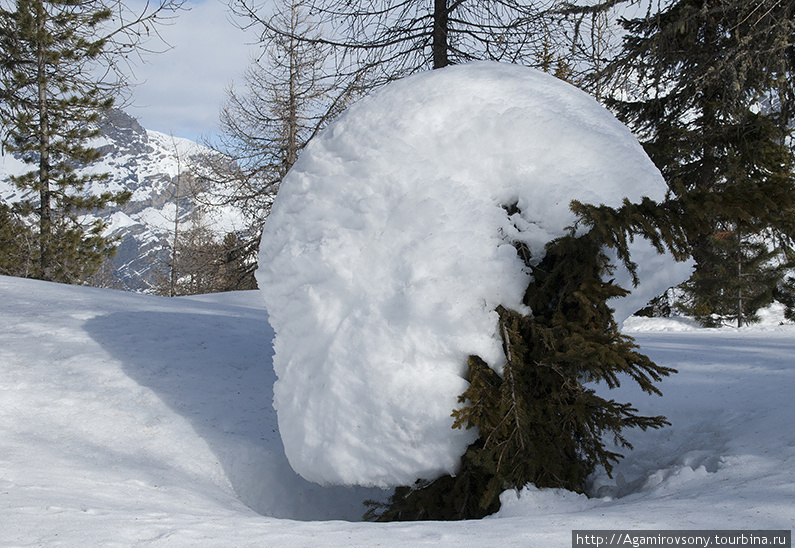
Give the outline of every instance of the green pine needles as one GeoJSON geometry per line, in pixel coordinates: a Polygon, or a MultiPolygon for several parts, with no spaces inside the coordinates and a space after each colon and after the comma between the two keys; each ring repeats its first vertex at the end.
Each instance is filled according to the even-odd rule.
{"type": "Polygon", "coordinates": [[[708,327],[732,320],[739,326],[754,320],[755,312],[776,298],[785,300],[794,298],[784,276],[794,265],[795,186],[792,123],[795,112],[795,3],[772,0],[676,0],[636,18],[621,21],[626,31],[622,51],[607,67],[603,74],[628,91],[607,100],[608,106],[634,131],[686,213],[685,220],[699,219],[700,225],[689,231],[688,242],[696,266],[693,278],[681,288],[687,297],[681,308],[708,327]]]}
{"type": "Polygon", "coordinates": [[[107,43],[98,30],[114,16],[110,9],[96,1],[36,0],[16,0],[0,10],[0,127],[3,146],[31,167],[26,173],[8,178],[17,188],[26,193],[26,198],[14,207],[19,216],[36,219],[36,246],[30,250],[33,261],[27,275],[40,279],[71,283],[80,282],[97,269],[106,256],[112,255],[115,249],[114,240],[103,236],[105,225],[97,221],[85,227],[82,215],[111,203],[124,204],[130,197],[129,191],[86,196],[85,189],[108,178],[105,174],[79,174],[76,168],[92,164],[101,157],[99,151],[88,145],[98,135],[97,124],[101,115],[113,105],[114,86],[105,87],[95,79],[107,43]]]}
{"type": "Polygon", "coordinates": [[[501,307],[497,309],[506,362],[500,375],[477,356],[470,356],[468,372],[469,387],[459,398],[462,407],[453,411],[454,428],[478,428],[479,437],[462,456],[460,471],[455,475],[396,489],[387,505],[371,504],[365,519],[385,521],[429,519],[442,520],[479,518],[499,510],[501,492],[532,483],[538,487],[561,488],[583,493],[587,477],[601,466],[609,474],[621,455],[611,448],[633,448],[622,432],[626,428],[659,428],[669,424],[663,416],[643,416],[630,404],[604,398],[594,390],[593,383],[603,383],[610,388],[618,387],[624,374],[650,394],[662,394],[655,384],[676,370],[657,365],[639,351],[632,338],[620,333],[606,300],[629,293],[609,280],[614,268],[605,251],[610,246],[634,273],[627,246],[631,233],[654,232],[659,249],[675,247],[675,233],[661,234],[665,209],[647,200],[644,205],[657,213],[657,219],[640,224],[642,205],[625,204],[622,209],[594,208],[572,204],[590,230],[579,236],[573,227],[568,234],[548,243],[543,258],[532,257],[524,244],[514,244],[533,277],[523,299],[533,314],[524,314],[501,307]],[[632,226],[645,223],[646,230],[632,226]]]}

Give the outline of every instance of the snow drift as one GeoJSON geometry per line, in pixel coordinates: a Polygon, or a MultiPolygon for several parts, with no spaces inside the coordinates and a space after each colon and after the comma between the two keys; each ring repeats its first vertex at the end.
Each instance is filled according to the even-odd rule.
{"type": "MultiPolygon", "coordinates": [[[[491,63],[477,63],[417,75],[389,86],[350,108],[309,146],[284,181],[263,233],[258,279],[276,336],[274,402],[286,453],[292,467],[306,479],[324,484],[355,484],[386,487],[455,472],[458,460],[476,433],[452,429],[451,413],[466,385],[464,375],[468,355],[477,354],[499,371],[503,361],[495,309],[499,305],[519,310],[529,276],[512,243],[520,239],[540,261],[546,243],[562,235],[575,219],[568,206],[573,199],[595,204],[619,205],[623,199],[662,198],[666,183],[628,130],[585,93],[548,75],[527,68],[491,63]],[[509,216],[511,205],[519,211],[509,216]]],[[[657,294],[686,277],[688,268],[656,254],[645,242],[635,242],[632,258],[640,264],[641,285],[629,297],[613,302],[619,322],[657,294]]],[[[628,287],[628,273],[617,274],[617,281],[628,287]]]]}

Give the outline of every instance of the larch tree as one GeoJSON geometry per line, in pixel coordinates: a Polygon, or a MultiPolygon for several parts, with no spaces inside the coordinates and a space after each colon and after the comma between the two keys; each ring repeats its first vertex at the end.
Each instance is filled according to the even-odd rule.
{"type": "MultiPolygon", "coordinates": [[[[204,176],[215,181],[222,190],[221,201],[234,204],[253,222],[260,223],[267,213],[280,181],[293,165],[304,146],[341,108],[331,96],[334,84],[324,73],[327,52],[311,43],[311,37],[317,36],[316,27],[307,19],[305,2],[301,0],[285,0],[276,4],[274,20],[290,31],[285,35],[276,35],[260,43],[262,53],[252,60],[242,77],[242,84],[230,87],[220,113],[220,134],[207,143],[214,153],[207,155],[204,176]]],[[[237,22],[244,29],[256,27],[256,21],[242,19],[237,22]]]]}
{"type": "Polygon", "coordinates": [[[144,53],[145,37],[180,6],[180,0],[163,0],[154,6],[147,4],[141,12],[131,12],[120,2],[113,0],[16,0],[12,6],[0,8],[0,118],[3,147],[32,167],[29,172],[11,178],[17,187],[34,195],[17,205],[21,214],[35,218],[37,244],[31,277],[64,282],[78,282],[85,279],[114,251],[113,241],[103,235],[104,225],[98,221],[85,225],[82,214],[130,199],[127,192],[91,193],[91,184],[106,179],[106,175],[77,171],[96,161],[101,155],[90,143],[98,134],[98,122],[125,88],[129,56],[144,53]]]}
{"type": "Polygon", "coordinates": [[[348,3],[331,0],[307,0],[308,13],[323,30],[323,35],[303,37],[294,34],[262,6],[250,0],[231,0],[230,5],[234,13],[258,22],[264,37],[282,35],[330,48],[334,53],[334,73],[346,76],[350,85],[357,86],[362,94],[380,85],[416,72],[476,60],[491,60],[536,66],[545,45],[561,36],[554,24],[557,0],[539,0],[531,2],[512,0],[436,0],[432,2],[383,0],[363,3],[348,3]]]}
{"type": "MultiPolygon", "coordinates": [[[[208,206],[231,206],[241,212],[247,224],[247,230],[236,235],[237,249],[225,251],[253,260],[241,260],[240,265],[248,265],[244,285],[255,284],[253,275],[261,228],[280,183],[309,141],[332,119],[347,106],[351,97],[351,87],[340,83],[338,78],[327,71],[329,50],[315,42],[319,35],[318,27],[308,16],[309,9],[306,0],[281,0],[274,4],[273,23],[286,30],[283,34],[264,34],[260,42],[261,52],[252,61],[242,76],[241,84],[230,86],[220,112],[220,133],[205,143],[209,150],[192,169],[210,190],[201,198],[208,206]]],[[[236,21],[243,30],[258,29],[259,21],[244,15],[236,21]]]]}
{"type": "Polygon", "coordinates": [[[690,224],[689,244],[697,266],[693,277],[685,287],[690,297],[686,309],[708,326],[730,318],[741,325],[753,319],[755,310],[771,301],[792,253],[795,200],[794,159],[790,144],[794,102],[793,73],[795,66],[795,4],[778,0],[747,2],[736,0],[677,0],[657,13],[622,22],[628,32],[621,55],[608,68],[610,76],[632,84],[624,96],[607,102],[639,136],[650,156],[661,171],[690,224]]]}

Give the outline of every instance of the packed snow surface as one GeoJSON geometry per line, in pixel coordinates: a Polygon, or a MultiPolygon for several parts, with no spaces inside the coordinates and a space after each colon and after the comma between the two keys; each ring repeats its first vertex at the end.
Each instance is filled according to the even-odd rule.
{"type": "Polygon", "coordinates": [[[631,318],[625,325],[651,359],[680,371],[660,384],[665,396],[649,398],[628,385],[616,397],[634,403],[643,414],[664,413],[673,425],[657,432],[627,432],[636,449],[617,465],[612,481],[601,473],[592,478],[591,499],[562,490],[529,488],[504,494],[502,510],[493,518],[462,523],[419,522],[382,524],[351,522],[363,514],[363,499],[384,497],[380,490],[325,488],[309,483],[292,472],[284,454],[271,401],[275,376],[269,359],[271,330],[255,293],[246,292],[174,299],[0,277],[0,547],[41,547],[337,548],[341,547],[444,548],[476,547],[571,548],[571,529],[795,529],[795,360],[795,325],[779,325],[781,311],[767,310],[761,326],[705,330],[683,320],[631,318]]]}
{"type": "MultiPolygon", "coordinates": [[[[494,63],[476,63],[417,75],[391,85],[356,104],[313,141],[284,180],[264,229],[257,277],[276,333],[274,365],[278,379],[274,389],[280,430],[290,464],[303,477],[322,484],[391,486],[454,472],[475,431],[453,430],[451,413],[466,385],[464,377],[468,354],[478,355],[499,371],[504,363],[495,309],[499,304],[520,311],[529,277],[512,243],[522,241],[539,261],[547,242],[564,234],[575,219],[568,206],[573,199],[592,204],[619,205],[623,199],[662,198],[666,183],[630,132],[592,98],[560,80],[528,68],[494,63]]],[[[612,302],[619,322],[688,274],[689,268],[655,253],[646,242],[635,242],[632,257],[640,266],[641,285],[629,297],[612,302]]],[[[629,288],[628,273],[617,272],[616,281],[629,288]]]]}

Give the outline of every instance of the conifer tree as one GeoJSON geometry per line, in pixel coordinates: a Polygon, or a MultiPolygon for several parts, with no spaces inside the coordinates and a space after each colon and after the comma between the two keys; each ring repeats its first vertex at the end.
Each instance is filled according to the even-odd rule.
{"type": "Polygon", "coordinates": [[[783,304],[785,308],[784,315],[787,320],[795,322],[795,276],[794,278],[791,271],[790,274],[783,279],[776,288],[774,295],[777,301],[783,304]]]}
{"type": "Polygon", "coordinates": [[[31,166],[30,172],[10,178],[16,186],[35,195],[20,204],[23,214],[35,217],[37,243],[32,277],[63,282],[78,282],[91,274],[114,249],[113,242],[103,235],[104,225],[98,221],[85,226],[80,215],[113,203],[121,204],[130,197],[126,192],[86,193],[93,183],[106,179],[107,175],[91,173],[78,174],[77,169],[94,163],[101,155],[89,143],[97,135],[100,116],[111,108],[124,83],[119,61],[140,47],[142,38],[141,29],[157,22],[164,12],[175,10],[180,4],[164,0],[153,9],[127,18],[122,4],[100,0],[16,0],[12,9],[0,8],[0,115],[3,147],[31,166]]]}
{"type": "Polygon", "coordinates": [[[792,150],[787,146],[793,113],[793,70],[795,66],[795,6],[792,2],[723,0],[678,0],[658,13],[623,22],[628,32],[622,55],[609,67],[612,77],[627,78],[637,84],[629,91],[630,100],[610,100],[619,117],[637,132],[654,163],[660,168],[691,227],[688,238],[697,269],[687,288],[690,295],[688,311],[709,325],[722,318],[736,319],[739,325],[753,318],[755,310],[770,302],[791,250],[795,215],[795,188],[792,150]]]}
{"type": "Polygon", "coordinates": [[[709,239],[709,248],[702,255],[702,262],[691,278],[683,286],[691,300],[679,306],[700,320],[703,325],[716,328],[727,321],[734,322],[738,328],[758,320],[756,311],[772,302],[776,296],[780,296],[780,283],[793,264],[784,258],[762,233],[745,236],[742,232],[743,223],[733,223],[728,230],[717,230],[709,239]]]}
{"type": "MultiPolygon", "coordinates": [[[[639,352],[631,337],[620,333],[607,300],[626,295],[628,291],[608,281],[615,267],[606,254],[609,247],[634,276],[636,268],[629,254],[628,241],[637,234],[648,238],[660,250],[667,249],[683,259],[681,230],[668,230],[667,209],[647,199],[641,204],[628,204],[618,209],[571,204],[587,231],[581,234],[573,227],[568,234],[548,243],[543,257],[534,257],[523,243],[513,244],[533,276],[523,300],[532,313],[528,314],[497,307],[506,363],[499,375],[478,356],[469,356],[467,389],[458,400],[463,406],[453,412],[455,428],[477,428],[479,437],[465,452],[457,475],[397,488],[387,504],[373,504],[365,517],[373,520],[465,519],[482,517],[500,509],[499,494],[508,489],[519,489],[529,484],[585,492],[586,478],[600,466],[609,474],[621,455],[608,446],[611,441],[619,448],[633,448],[621,431],[627,428],[659,428],[669,423],[663,416],[643,416],[630,404],[604,398],[594,390],[593,383],[604,383],[609,389],[619,386],[624,376],[637,383],[645,393],[661,395],[655,383],[675,370],[656,364],[639,352]]],[[[516,206],[506,208],[510,214],[516,206]]]]}
{"type": "Polygon", "coordinates": [[[13,208],[5,204],[0,203],[0,275],[9,276],[27,277],[32,269],[30,248],[34,245],[33,235],[30,228],[13,208]]]}

